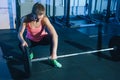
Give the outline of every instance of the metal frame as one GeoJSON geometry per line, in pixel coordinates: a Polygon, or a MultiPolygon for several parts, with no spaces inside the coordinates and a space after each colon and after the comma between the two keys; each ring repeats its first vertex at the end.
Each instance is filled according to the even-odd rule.
{"type": "Polygon", "coordinates": [[[99,10],[100,14],[102,10],[102,6],[103,0],[101,0],[100,5],[100,12],[99,10]]]}
{"type": "Polygon", "coordinates": [[[92,15],[91,14],[92,6],[92,0],[89,0],[88,9],[88,16],[92,15]]]}
{"type": "Polygon", "coordinates": [[[55,21],[55,17],[56,11],[55,13],[56,7],[55,5],[56,1],[57,0],[53,0],[53,16],[52,16],[54,23],[55,21]]]}
{"type": "Polygon", "coordinates": [[[10,25],[10,29],[14,29],[14,26],[13,15],[12,3],[14,3],[12,1],[8,0],[8,4],[9,8],[8,7],[9,17],[10,25]]]}
{"type": "Polygon", "coordinates": [[[15,19],[16,27],[17,32],[18,31],[20,24],[21,15],[20,2],[19,0],[16,0],[16,21],[15,19]]]}
{"type": "Polygon", "coordinates": [[[111,0],[108,0],[107,7],[107,14],[106,12],[105,22],[108,23],[109,21],[111,10],[110,12],[111,0]]]}
{"type": "Polygon", "coordinates": [[[117,0],[116,12],[115,17],[116,15],[116,19],[119,24],[120,20],[119,22],[120,13],[120,0],[117,0]]]}
{"type": "Polygon", "coordinates": [[[97,5],[97,1],[99,0],[95,0],[94,12],[96,11],[97,5]]]}

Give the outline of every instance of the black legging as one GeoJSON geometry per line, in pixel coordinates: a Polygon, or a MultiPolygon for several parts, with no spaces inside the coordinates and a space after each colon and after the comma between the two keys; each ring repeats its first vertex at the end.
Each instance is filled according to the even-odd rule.
{"type": "Polygon", "coordinates": [[[24,40],[27,42],[30,53],[31,51],[32,53],[32,49],[31,48],[36,46],[39,45],[50,45],[50,54],[52,51],[52,47],[53,47],[52,43],[52,39],[50,35],[47,35],[43,37],[39,42],[35,42],[27,38],[24,40]]]}

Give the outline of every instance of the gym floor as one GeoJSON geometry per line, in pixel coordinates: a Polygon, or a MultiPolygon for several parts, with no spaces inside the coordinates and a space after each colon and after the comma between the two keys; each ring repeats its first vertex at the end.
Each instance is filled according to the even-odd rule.
{"type": "MultiPolygon", "coordinates": [[[[49,65],[48,61],[34,62],[32,64],[32,74],[30,78],[26,78],[25,75],[23,67],[19,61],[18,59],[21,59],[22,56],[21,51],[20,51],[18,46],[19,42],[17,38],[17,32],[14,30],[1,30],[0,33],[1,38],[0,41],[0,47],[1,45],[0,54],[0,74],[0,79],[3,80],[120,80],[119,73],[120,75],[120,61],[118,60],[113,60],[109,53],[109,51],[105,52],[89,54],[84,54],[76,56],[69,57],[63,58],[59,58],[58,60],[61,64],[62,62],[63,67],[59,69],[57,68],[55,68],[50,65],[49,65]],[[8,56],[13,55],[17,58],[19,58],[16,60],[8,61],[1,56],[6,55],[8,56]]],[[[58,51],[58,55],[70,54],[77,53],[85,51],[94,50],[98,48],[98,47],[107,48],[109,43],[110,38],[114,35],[119,34],[120,30],[118,24],[111,24],[113,23],[104,25],[102,32],[102,40],[98,40],[98,34],[97,36],[98,26],[94,27],[76,28],[68,28],[59,26],[55,24],[53,24],[59,36],[59,42],[58,51]],[[101,46],[98,46],[98,44],[100,44],[99,41],[101,42],[101,46]]],[[[37,46],[33,48],[34,52],[35,58],[49,56],[49,46],[37,46]]]]}

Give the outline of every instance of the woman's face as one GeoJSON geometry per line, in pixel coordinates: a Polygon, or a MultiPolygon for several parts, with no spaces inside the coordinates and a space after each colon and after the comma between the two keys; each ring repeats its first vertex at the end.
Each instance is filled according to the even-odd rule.
{"type": "Polygon", "coordinates": [[[44,16],[44,14],[39,15],[37,16],[40,21],[44,16]]]}

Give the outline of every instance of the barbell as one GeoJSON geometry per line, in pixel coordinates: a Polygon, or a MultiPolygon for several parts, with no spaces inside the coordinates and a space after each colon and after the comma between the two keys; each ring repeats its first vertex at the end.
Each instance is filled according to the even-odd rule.
{"type": "MultiPolygon", "coordinates": [[[[110,39],[108,47],[110,48],[99,49],[97,50],[93,50],[84,52],[69,54],[63,55],[59,55],[58,58],[62,58],[76,56],[86,54],[91,54],[101,52],[109,51],[113,59],[120,59],[120,36],[114,36],[110,39]]],[[[29,53],[29,51],[26,47],[25,50],[26,51],[24,55],[24,61],[25,59],[24,63],[24,67],[25,71],[29,77],[31,74],[32,61],[33,62],[40,61],[49,60],[50,58],[51,57],[46,57],[38,58],[30,60],[29,53]]]]}
{"type": "MultiPolygon", "coordinates": [[[[101,52],[108,51],[115,50],[115,48],[107,48],[105,49],[95,50],[83,52],[70,54],[65,55],[61,55],[56,58],[62,58],[74,56],[85,54],[88,54],[101,52]]],[[[50,57],[44,57],[40,58],[32,59],[31,62],[42,61],[50,59],[50,57]]]]}

